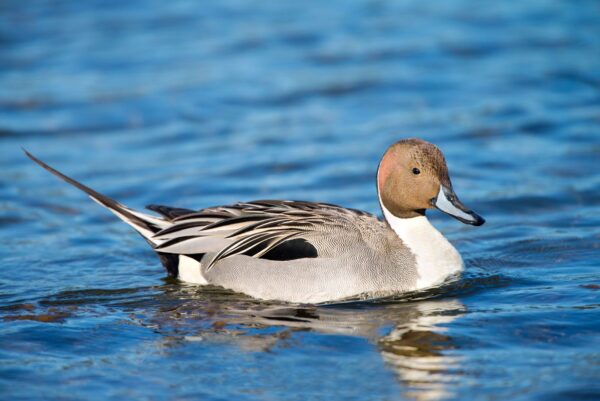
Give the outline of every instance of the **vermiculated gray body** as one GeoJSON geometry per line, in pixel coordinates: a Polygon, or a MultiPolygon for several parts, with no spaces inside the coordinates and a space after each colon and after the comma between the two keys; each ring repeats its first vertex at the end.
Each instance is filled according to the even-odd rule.
{"type": "Polygon", "coordinates": [[[355,215],[353,219],[345,219],[345,225],[330,227],[324,226],[301,237],[314,246],[318,254],[317,258],[303,258],[284,261],[276,261],[241,255],[232,256],[219,261],[208,270],[207,266],[214,254],[210,253],[204,256],[201,264],[202,274],[208,283],[218,285],[262,299],[283,299],[293,302],[322,302],[334,299],[342,299],[364,294],[374,296],[411,290],[416,285],[417,274],[414,256],[387,224],[370,215],[355,215]]]}

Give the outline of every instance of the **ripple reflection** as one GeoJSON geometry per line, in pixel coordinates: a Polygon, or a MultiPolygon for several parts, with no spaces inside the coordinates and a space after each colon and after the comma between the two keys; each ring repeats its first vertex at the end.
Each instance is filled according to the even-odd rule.
{"type": "Polygon", "coordinates": [[[176,291],[171,288],[156,299],[157,305],[162,305],[154,314],[138,319],[138,324],[151,326],[165,334],[164,345],[172,346],[190,341],[225,342],[232,344],[247,352],[270,352],[278,347],[288,346],[296,332],[310,331],[322,334],[362,337],[376,346],[387,367],[392,369],[406,393],[403,395],[416,400],[439,400],[452,395],[452,386],[461,367],[461,359],[446,352],[455,348],[452,338],[445,333],[445,325],[464,315],[465,306],[456,299],[442,299],[389,303],[358,302],[349,304],[318,306],[298,306],[260,302],[219,289],[200,290],[187,287],[180,287],[176,291]],[[181,303],[172,305],[175,296],[181,303]]]}

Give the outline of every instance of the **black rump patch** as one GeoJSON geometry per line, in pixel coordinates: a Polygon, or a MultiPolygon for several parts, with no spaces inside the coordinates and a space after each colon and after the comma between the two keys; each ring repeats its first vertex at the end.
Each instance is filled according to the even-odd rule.
{"type": "Polygon", "coordinates": [[[272,249],[262,256],[260,257],[263,259],[281,261],[291,260],[305,258],[315,258],[319,256],[315,247],[304,239],[291,239],[293,240],[286,241],[272,249]]]}
{"type": "Polygon", "coordinates": [[[169,276],[174,277],[178,277],[179,256],[175,254],[172,254],[157,252],[157,254],[162,264],[167,271],[169,276]]]}

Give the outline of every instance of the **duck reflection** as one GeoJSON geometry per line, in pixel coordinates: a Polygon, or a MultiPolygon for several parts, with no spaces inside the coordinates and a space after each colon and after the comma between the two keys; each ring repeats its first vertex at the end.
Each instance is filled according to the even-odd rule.
{"type": "Polygon", "coordinates": [[[445,334],[444,326],[464,314],[464,307],[457,299],[402,300],[379,302],[354,302],[345,304],[316,306],[295,306],[261,302],[218,289],[178,286],[163,286],[164,291],[156,300],[161,307],[148,321],[145,317],[140,323],[146,325],[150,324],[165,334],[165,346],[172,346],[183,341],[199,341],[232,342],[241,349],[249,351],[268,351],[278,346],[287,346],[293,338],[293,333],[300,331],[313,331],[321,333],[364,337],[376,345],[384,361],[395,373],[406,392],[404,395],[417,400],[438,400],[452,395],[450,388],[460,366],[460,359],[447,353],[454,347],[452,338],[445,334]],[[270,328],[280,328],[280,330],[264,330],[270,328]]]}
{"type": "Polygon", "coordinates": [[[394,370],[401,381],[409,388],[408,395],[417,400],[438,400],[452,396],[448,383],[456,379],[456,372],[460,367],[460,358],[449,355],[447,351],[454,348],[452,338],[444,334],[446,330],[444,324],[450,323],[464,313],[464,307],[457,299],[451,300],[425,301],[412,304],[415,310],[413,318],[404,322],[398,322],[392,331],[378,340],[380,351],[383,358],[394,370]]]}

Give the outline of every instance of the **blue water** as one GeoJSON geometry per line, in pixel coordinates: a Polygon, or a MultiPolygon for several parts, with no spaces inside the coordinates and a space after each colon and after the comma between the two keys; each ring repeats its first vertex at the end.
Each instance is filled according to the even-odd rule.
{"type": "Polygon", "coordinates": [[[1,399],[96,400],[555,400],[600,399],[600,7],[597,1],[441,2],[402,1],[254,2],[230,1],[7,1],[0,4],[0,395],[1,399]],[[194,208],[267,197],[324,201],[379,213],[373,176],[380,156],[391,142],[414,135],[436,143],[445,152],[457,195],[488,221],[477,229],[432,211],[431,220],[461,251],[468,269],[459,282],[410,298],[317,307],[260,302],[216,288],[185,286],[167,276],[148,246],[128,227],[75,190],[51,176],[22,156],[21,146],[83,182],[136,209],[152,202],[194,208]]]}

